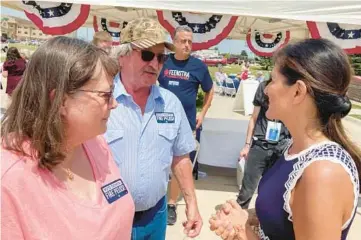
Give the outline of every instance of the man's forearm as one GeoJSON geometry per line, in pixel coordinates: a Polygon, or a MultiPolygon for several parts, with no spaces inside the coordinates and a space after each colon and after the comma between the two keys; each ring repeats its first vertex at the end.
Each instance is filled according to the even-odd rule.
{"type": "Polygon", "coordinates": [[[187,156],[175,157],[173,158],[172,171],[177,180],[182,193],[186,203],[188,204],[193,203],[197,203],[195,194],[193,177],[192,174],[192,166],[191,161],[188,155],[187,156]]]}
{"type": "Polygon", "coordinates": [[[246,143],[251,143],[253,134],[254,134],[255,123],[253,119],[251,118],[248,125],[246,140],[246,143]]]}
{"type": "Polygon", "coordinates": [[[211,105],[213,98],[214,90],[213,86],[212,89],[208,92],[205,93],[205,96],[204,101],[201,112],[203,116],[205,116],[208,110],[211,105]]]}

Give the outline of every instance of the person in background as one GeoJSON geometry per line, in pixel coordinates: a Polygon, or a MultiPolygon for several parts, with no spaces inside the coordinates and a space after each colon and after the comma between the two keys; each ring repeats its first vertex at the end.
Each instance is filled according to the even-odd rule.
{"type": "Polygon", "coordinates": [[[0,62],[0,74],[1,72],[0,79],[0,86],[1,90],[3,90],[2,77],[3,66],[3,62],[0,62]]]}
{"type": "Polygon", "coordinates": [[[241,80],[247,80],[248,79],[249,71],[247,67],[245,70],[244,69],[240,76],[237,77],[241,80]]]}
{"type": "Polygon", "coordinates": [[[26,68],[26,62],[21,56],[17,48],[13,47],[10,47],[7,52],[5,62],[3,63],[2,76],[7,79],[6,90],[6,94],[8,94],[8,96],[11,96],[13,91],[19,83],[22,78],[24,72],[26,68]]]}
{"type": "MultiPolygon", "coordinates": [[[[175,48],[175,54],[170,54],[168,59],[165,63],[158,79],[160,86],[164,87],[172,92],[179,98],[186,113],[187,118],[193,132],[194,136],[196,136],[196,131],[200,129],[203,121],[212,101],[214,92],[213,86],[213,82],[209,73],[208,68],[201,60],[190,55],[192,48],[193,33],[191,28],[187,26],[180,26],[175,29],[173,40],[175,48]],[[197,114],[196,101],[199,85],[205,93],[204,102],[201,111],[197,114]]],[[[174,225],[177,219],[176,208],[176,202],[181,192],[177,181],[173,177],[170,184],[170,190],[168,204],[168,225],[174,225]]],[[[195,151],[190,154],[192,163],[196,154],[196,153],[195,151]]],[[[197,139],[199,142],[199,133],[197,139]]]]}
{"type": "Polygon", "coordinates": [[[269,99],[269,107],[266,113],[268,118],[280,119],[289,130],[292,136],[292,141],[287,148],[284,155],[264,174],[259,185],[256,209],[260,230],[258,236],[254,233],[248,223],[249,215],[232,201],[224,205],[222,210],[210,220],[211,224],[211,229],[224,239],[246,239],[250,240],[261,239],[337,239],[346,240],[356,213],[360,189],[361,161],[361,151],[347,136],[342,123],[342,118],[348,115],[353,106],[347,96],[347,92],[351,81],[352,72],[348,57],[342,49],[327,39],[307,39],[296,43],[286,45],[275,54],[274,59],[275,65],[272,72],[272,82],[266,87],[265,92],[269,99]]]}
{"type": "Polygon", "coordinates": [[[103,49],[104,50],[108,53],[112,52],[111,51],[113,40],[111,36],[108,32],[104,31],[98,31],[100,32],[95,32],[93,38],[92,43],[98,47],[103,49]]]}
{"type": "Polygon", "coordinates": [[[255,80],[261,83],[262,82],[265,80],[265,76],[264,76],[262,71],[258,71],[256,74],[256,79],[255,80]]]}
{"type": "Polygon", "coordinates": [[[268,98],[265,94],[264,91],[267,85],[271,83],[272,80],[260,82],[253,101],[254,109],[250,120],[249,121],[247,132],[246,141],[244,146],[240,153],[240,159],[245,158],[245,167],[242,185],[237,198],[238,204],[243,208],[248,209],[250,203],[255,191],[256,190],[260,179],[264,172],[273,165],[276,160],[282,155],[290,138],[289,132],[282,122],[273,120],[270,120],[265,116],[269,105],[268,98]],[[273,137],[271,132],[273,125],[278,132],[273,137]]]}
{"type": "Polygon", "coordinates": [[[12,101],[2,120],[1,137],[1,239],[50,239],[54,240],[105,239],[109,240],[130,239],[134,212],[134,205],[130,191],[121,177],[105,139],[99,135],[104,133],[110,112],[118,105],[112,96],[114,75],[118,72],[118,66],[104,51],[84,41],[61,36],[50,39],[35,51],[19,85],[13,93],[12,101]]]}
{"type": "Polygon", "coordinates": [[[136,211],[133,224],[132,239],[137,240],[149,239],[164,240],[166,235],[167,219],[167,200],[166,196],[169,176],[171,169],[181,188],[187,206],[186,211],[187,221],[184,225],[184,231],[190,238],[199,235],[202,225],[202,221],[198,208],[192,175],[192,165],[188,154],[195,150],[196,144],[187,117],[180,101],[173,93],[156,85],[159,73],[163,66],[166,48],[173,51],[174,46],[166,41],[166,33],[162,27],[157,21],[147,18],[139,18],[128,23],[121,33],[121,44],[113,49],[112,55],[116,56],[121,70],[114,80],[115,87],[114,95],[119,105],[110,115],[107,131],[105,135],[120,170],[130,188],[130,192],[134,198],[136,211]]]}

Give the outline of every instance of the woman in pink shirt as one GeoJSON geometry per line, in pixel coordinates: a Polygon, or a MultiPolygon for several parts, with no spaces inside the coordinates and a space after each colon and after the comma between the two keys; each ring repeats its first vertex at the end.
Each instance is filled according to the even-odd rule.
{"type": "Polygon", "coordinates": [[[81,40],[64,37],[56,37],[46,42],[37,49],[28,65],[21,82],[13,93],[12,101],[2,121],[1,176],[1,238],[15,240],[19,239],[64,240],[79,239],[115,240],[130,239],[134,212],[134,204],[126,185],[121,178],[105,140],[100,135],[105,132],[110,110],[115,108],[117,104],[112,96],[113,88],[113,78],[118,72],[117,63],[110,59],[104,51],[81,40]]]}

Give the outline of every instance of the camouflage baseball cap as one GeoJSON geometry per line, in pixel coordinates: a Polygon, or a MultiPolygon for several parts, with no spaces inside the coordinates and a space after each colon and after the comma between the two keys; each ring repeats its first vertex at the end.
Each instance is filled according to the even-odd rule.
{"type": "Polygon", "coordinates": [[[172,51],[174,50],[174,45],[166,40],[166,32],[158,22],[152,19],[148,18],[140,18],[130,21],[125,28],[121,30],[121,44],[126,43],[130,43],[137,47],[141,49],[146,49],[158,44],[164,43],[165,47],[172,51]]]}

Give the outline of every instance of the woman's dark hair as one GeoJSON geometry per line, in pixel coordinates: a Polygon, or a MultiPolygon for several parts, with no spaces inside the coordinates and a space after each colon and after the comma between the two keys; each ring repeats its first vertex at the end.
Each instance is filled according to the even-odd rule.
{"type": "Polygon", "coordinates": [[[14,61],[18,59],[21,59],[21,56],[17,48],[15,47],[10,47],[7,52],[6,57],[6,61],[14,61]]]}
{"type": "Polygon", "coordinates": [[[22,153],[24,155],[30,155],[39,160],[39,167],[46,168],[50,170],[63,161],[64,157],[65,124],[61,116],[60,111],[65,96],[73,94],[80,88],[93,79],[96,68],[99,63],[104,71],[108,76],[113,77],[118,73],[118,65],[105,51],[97,47],[82,40],[60,36],[51,39],[44,43],[35,51],[24,73],[23,78],[13,93],[11,103],[4,116],[2,122],[1,135],[4,141],[3,144],[6,149],[22,153]],[[25,141],[29,142],[32,152],[27,151],[25,141]],[[50,94],[53,90],[55,93],[53,99],[50,99],[50,94]]]}
{"type": "Polygon", "coordinates": [[[356,145],[352,143],[345,132],[341,119],[349,113],[352,106],[350,101],[347,96],[348,88],[351,80],[352,72],[348,57],[342,49],[330,41],[325,39],[308,39],[292,44],[290,44],[281,49],[275,54],[274,59],[275,64],[279,67],[280,73],[285,76],[288,85],[293,85],[298,80],[302,80],[306,84],[308,92],[313,98],[318,110],[318,115],[322,128],[323,133],[331,140],[340,144],[351,156],[354,160],[361,179],[361,152],[356,145]]]}

